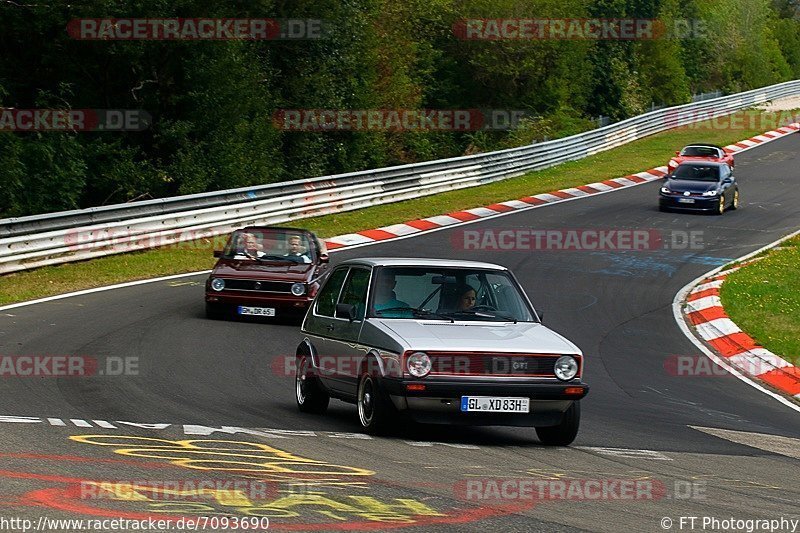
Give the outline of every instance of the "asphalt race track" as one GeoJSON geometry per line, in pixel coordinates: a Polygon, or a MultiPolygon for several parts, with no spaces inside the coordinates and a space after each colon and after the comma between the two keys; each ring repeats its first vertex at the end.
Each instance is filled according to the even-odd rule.
{"type": "Polygon", "coordinates": [[[567,449],[540,446],[532,429],[399,426],[387,439],[360,436],[355,407],[334,401],[326,416],[301,415],[295,408],[293,374],[284,371],[282,356],[292,356],[302,336],[295,325],[204,319],[202,276],[153,283],[0,311],[0,355],[79,355],[97,358],[135,358],[137,375],[47,378],[6,377],[0,380],[0,474],[3,478],[2,516],[68,518],[243,515],[272,517],[271,529],[318,530],[407,528],[420,531],[649,531],[680,530],[680,516],[705,517],[724,519],[797,519],[800,496],[800,413],[732,376],[674,375],[675,356],[704,357],[675,325],[670,305],[683,285],[715,267],[769,243],[800,227],[800,135],[791,135],[736,156],[743,208],[720,216],[662,213],[656,207],[660,181],[410,238],[338,252],[332,261],[367,255],[430,256],[499,262],[511,268],[544,316],[545,323],[579,345],[587,356],[586,380],[593,388],[582,404],[582,428],[575,443],[567,449]],[[645,251],[468,251],[453,244],[460,230],[511,229],[654,229],[672,235],[701,231],[702,247],[667,246],[645,251]],[[143,490],[97,496],[87,481],[111,480],[122,484],[213,479],[267,481],[273,492],[258,499],[254,493],[239,499],[160,494],[143,490]],[[589,480],[638,480],[657,491],[624,498],[553,494],[554,481],[585,489],[589,480]],[[546,497],[487,500],[489,479],[540,480],[546,497]]]}

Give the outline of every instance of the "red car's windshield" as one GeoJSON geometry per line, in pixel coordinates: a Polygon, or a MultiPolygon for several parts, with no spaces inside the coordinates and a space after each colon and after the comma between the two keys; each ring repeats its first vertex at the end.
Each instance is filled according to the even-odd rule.
{"type": "Polygon", "coordinates": [[[710,157],[719,158],[719,152],[716,148],[710,147],[692,146],[688,146],[683,149],[680,155],[682,156],[695,157],[710,157]]]}

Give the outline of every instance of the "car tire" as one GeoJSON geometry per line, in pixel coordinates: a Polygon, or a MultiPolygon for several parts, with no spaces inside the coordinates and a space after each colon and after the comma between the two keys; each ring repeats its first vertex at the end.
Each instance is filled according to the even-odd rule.
{"type": "Polygon", "coordinates": [[[580,401],[575,401],[564,413],[561,422],[557,426],[536,427],[536,432],[542,444],[549,446],[566,446],[572,443],[576,437],[579,429],[580,421],[580,401]]]}
{"type": "Polygon", "coordinates": [[[734,192],[734,195],[732,203],[730,207],[731,210],[734,210],[739,209],[739,201],[740,203],[739,196],[739,191],[737,188],[734,192]]]}
{"type": "Polygon", "coordinates": [[[300,355],[297,359],[295,390],[295,395],[298,408],[301,412],[317,414],[323,414],[327,409],[330,401],[330,397],[319,382],[318,378],[309,374],[309,363],[308,356],[304,355],[300,355]]]}
{"type": "Polygon", "coordinates": [[[670,210],[666,207],[661,205],[659,207],[659,211],[662,212],[667,212],[670,210]]]}
{"type": "Polygon", "coordinates": [[[364,431],[369,434],[376,435],[384,434],[386,432],[395,412],[395,410],[391,402],[384,394],[376,378],[365,370],[362,374],[359,380],[357,392],[357,403],[359,420],[364,431]]]}
{"type": "Polygon", "coordinates": [[[205,307],[205,314],[208,319],[216,320],[223,319],[225,315],[224,309],[218,304],[206,302],[205,307]]]}

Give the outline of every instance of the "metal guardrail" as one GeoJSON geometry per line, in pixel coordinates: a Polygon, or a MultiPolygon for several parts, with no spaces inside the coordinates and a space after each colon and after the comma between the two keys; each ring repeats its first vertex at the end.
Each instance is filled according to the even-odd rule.
{"type": "Polygon", "coordinates": [[[800,94],[800,79],[763,88],[695,103],[658,110],[573,136],[506,150],[474,155],[288,182],[79,210],[0,220],[0,274],[48,265],[161,246],[219,234],[252,224],[271,224],[398,201],[492,182],[589,156],[665,130],[721,116],[771,100],[800,94]]]}

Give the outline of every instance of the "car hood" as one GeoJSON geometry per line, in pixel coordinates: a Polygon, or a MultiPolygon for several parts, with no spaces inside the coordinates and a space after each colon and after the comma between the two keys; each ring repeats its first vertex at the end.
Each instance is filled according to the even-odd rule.
{"type": "Polygon", "coordinates": [[[376,326],[390,334],[408,349],[422,350],[464,352],[469,351],[483,351],[516,353],[582,354],[578,347],[557,333],[538,323],[522,322],[516,324],[505,322],[449,322],[401,319],[397,320],[373,319],[376,326]]]}
{"type": "Polygon", "coordinates": [[[222,260],[214,268],[212,276],[246,279],[296,280],[306,280],[317,265],[311,264],[301,264],[285,262],[259,262],[251,260],[222,260]]]}
{"type": "Polygon", "coordinates": [[[699,194],[711,190],[717,190],[719,183],[717,182],[709,182],[692,180],[670,179],[665,184],[671,191],[680,193],[688,191],[699,194]]]}

